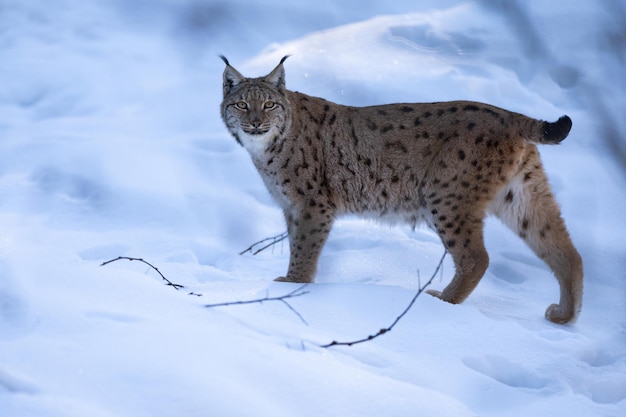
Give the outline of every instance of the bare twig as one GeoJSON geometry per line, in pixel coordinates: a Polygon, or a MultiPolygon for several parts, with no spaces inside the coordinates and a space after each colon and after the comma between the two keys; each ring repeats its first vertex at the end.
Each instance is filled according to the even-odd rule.
{"type": "MultiPolygon", "coordinates": [[[[131,257],[119,256],[119,257],[104,262],[99,266],[104,266],[109,264],[120,260],[137,261],[143,263],[147,265],[158,273],[165,282],[166,280],[166,285],[171,286],[175,289],[178,290],[185,287],[182,285],[173,283],[169,280],[160,272],[158,268],[141,258],[135,258],[131,257]]],[[[198,294],[193,294],[196,295],[198,294]]]]}
{"type": "MultiPolygon", "coordinates": [[[[306,325],[308,324],[301,314],[290,304],[286,301],[287,299],[304,295],[308,293],[308,291],[304,291],[305,284],[286,294],[281,296],[271,297],[267,296],[260,299],[241,301],[228,302],[213,304],[208,304],[204,306],[208,308],[224,306],[239,305],[277,301],[282,303],[289,309],[306,325]]],[[[178,290],[185,286],[173,283],[164,276],[157,267],[141,258],[120,256],[118,257],[104,262],[99,266],[104,266],[114,262],[122,260],[137,261],[145,264],[157,272],[166,283],[166,285],[171,286],[175,289],[178,290]]],[[[203,294],[194,292],[193,291],[188,294],[199,297],[203,296],[203,294]]]]}
{"type": "Polygon", "coordinates": [[[283,232],[282,234],[271,237],[266,238],[260,241],[254,243],[247,248],[243,251],[238,254],[242,255],[249,252],[253,255],[256,255],[266,249],[284,240],[288,237],[288,232],[283,232]],[[255,250],[256,247],[262,245],[263,246],[255,250]]]}
{"type": "Polygon", "coordinates": [[[434,272],[428,281],[423,286],[420,284],[417,292],[411,301],[402,313],[393,321],[391,325],[385,328],[382,328],[375,334],[370,335],[365,338],[347,342],[333,341],[320,347],[327,348],[334,346],[351,346],[369,341],[381,336],[392,330],[396,325],[408,312],[412,307],[418,298],[433,281],[443,264],[447,251],[444,252],[434,272]]]}
{"type": "Polygon", "coordinates": [[[303,291],[307,284],[305,284],[286,294],[281,296],[271,297],[267,296],[263,298],[250,300],[240,301],[226,302],[222,303],[210,304],[205,305],[206,308],[220,307],[224,306],[243,305],[248,304],[261,303],[273,301],[278,301],[282,303],[288,307],[304,324],[308,325],[308,324],[301,314],[290,305],[286,300],[290,298],[298,297],[309,293],[309,291],[303,291]]]}
{"type": "MultiPolygon", "coordinates": [[[[365,338],[348,342],[340,342],[336,341],[320,346],[326,348],[334,346],[350,346],[372,340],[385,334],[393,329],[401,319],[405,316],[415,303],[417,299],[432,282],[442,267],[447,251],[444,252],[434,272],[428,281],[423,285],[419,284],[419,289],[409,304],[395,320],[388,327],[380,329],[376,334],[369,335],[365,338]]],[[[282,303],[288,308],[306,325],[308,324],[301,314],[288,303],[287,299],[301,296],[310,293],[303,289],[308,285],[306,284],[284,295],[271,297],[268,295],[263,298],[248,300],[218,303],[205,305],[206,308],[240,305],[277,301],[282,303]]],[[[185,287],[182,285],[173,283],[162,274],[158,268],[141,258],[121,256],[104,262],[100,266],[104,266],[117,261],[124,260],[140,262],[148,266],[158,273],[168,286],[170,286],[177,290],[185,287]]],[[[264,242],[271,241],[270,243],[255,251],[253,255],[287,238],[287,232],[283,234],[265,239],[252,245],[242,253],[253,251],[254,247],[264,242]]],[[[188,295],[202,296],[202,294],[191,292],[188,295]]]]}

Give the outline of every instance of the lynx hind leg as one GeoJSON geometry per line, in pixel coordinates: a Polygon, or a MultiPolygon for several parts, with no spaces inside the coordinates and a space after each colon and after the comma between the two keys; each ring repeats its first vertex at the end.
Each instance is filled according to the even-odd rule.
{"type": "Polygon", "coordinates": [[[468,215],[463,217],[451,214],[449,215],[438,213],[434,222],[437,231],[446,249],[452,256],[455,267],[455,275],[446,288],[442,292],[431,290],[426,292],[448,302],[455,304],[463,302],[476,287],[485,273],[489,263],[489,257],[484,245],[483,234],[483,223],[484,215],[468,215]]]}
{"type": "Polygon", "coordinates": [[[531,154],[532,163],[526,166],[533,166],[532,170],[522,171],[500,192],[490,209],[505,224],[522,238],[527,244],[550,268],[558,281],[560,289],[560,303],[550,305],[545,312],[546,318],[555,323],[562,324],[574,321],[582,308],[583,272],[582,260],[572,242],[561,215],[559,207],[552,193],[537,153],[531,154]]]}

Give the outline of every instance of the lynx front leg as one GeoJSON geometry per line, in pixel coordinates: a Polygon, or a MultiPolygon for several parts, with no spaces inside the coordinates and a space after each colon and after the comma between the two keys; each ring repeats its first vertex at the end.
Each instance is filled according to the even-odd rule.
{"type": "Polygon", "coordinates": [[[290,245],[290,261],[287,276],[276,278],[274,281],[304,283],[310,283],[314,280],[318,259],[332,227],[332,216],[329,216],[327,212],[323,213],[319,212],[304,211],[296,213],[285,213],[288,229],[290,245]]]}

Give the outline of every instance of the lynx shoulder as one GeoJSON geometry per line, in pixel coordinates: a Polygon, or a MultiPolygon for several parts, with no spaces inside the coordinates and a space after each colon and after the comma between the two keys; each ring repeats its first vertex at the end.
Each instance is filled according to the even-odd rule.
{"type": "Polygon", "coordinates": [[[455,275],[447,288],[430,294],[452,303],[460,303],[471,293],[485,273],[489,260],[483,241],[483,222],[487,214],[494,215],[521,237],[552,270],[560,286],[560,301],[547,307],[546,317],[557,324],[574,321],[581,307],[583,280],[582,260],[572,243],[542,166],[536,144],[557,144],[567,136],[573,124],[566,115],[552,123],[535,119],[483,103],[464,101],[432,103],[403,103],[364,107],[345,106],[286,89],[283,60],[266,77],[246,78],[222,57],[225,63],[221,112],[224,123],[237,142],[248,151],[267,188],[284,212],[290,243],[290,260],[287,275],[276,280],[304,283],[313,282],[319,256],[337,216],[350,213],[393,223],[406,223],[413,227],[423,222],[437,232],[455,264],[455,275]]]}

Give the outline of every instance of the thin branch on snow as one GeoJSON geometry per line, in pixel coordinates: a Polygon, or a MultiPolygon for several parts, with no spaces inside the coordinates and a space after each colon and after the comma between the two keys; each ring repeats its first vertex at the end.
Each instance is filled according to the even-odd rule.
{"type": "Polygon", "coordinates": [[[365,338],[347,342],[342,342],[334,341],[319,347],[326,348],[334,346],[351,346],[369,341],[381,336],[392,330],[396,325],[408,312],[412,307],[418,298],[433,281],[440,270],[443,264],[447,251],[444,252],[434,272],[428,281],[423,285],[419,284],[419,289],[411,301],[401,314],[393,321],[391,325],[385,328],[382,328],[375,334],[370,335],[365,338]]]}
{"type": "MultiPolygon", "coordinates": [[[[272,297],[267,296],[263,298],[251,300],[228,302],[213,304],[208,304],[204,306],[207,308],[226,306],[250,304],[277,301],[282,303],[290,310],[306,325],[309,325],[302,315],[290,304],[286,300],[290,298],[296,297],[308,294],[308,291],[303,290],[307,283],[284,295],[272,297]]],[[[157,272],[166,283],[166,285],[171,286],[175,289],[178,290],[185,287],[182,285],[173,283],[164,276],[157,267],[141,258],[128,257],[124,256],[121,256],[104,262],[99,266],[104,266],[114,262],[122,260],[137,261],[145,264],[157,272]]],[[[191,291],[188,295],[191,295],[199,297],[203,296],[203,294],[191,291]]]]}
{"type": "MultiPolygon", "coordinates": [[[[385,334],[393,329],[397,324],[410,310],[418,298],[433,281],[442,267],[447,251],[444,252],[434,272],[428,281],[423,285],[419,282],[419,289],[408,305],[394,321],[387,328],[382,328],[376,333],[368,336],[362,339],[346,342],[333,341],[319,347],[328,348],[334,346],[350,346],[372,340],[385,334]]],[[[303,289],[309,284],[305,284],[284,295],[271,297],[267,295],[263,298],[249,300],[207,304],[203,307],[210,308],[228,306],[270,302],[275,301],[283,303],[290,310],[306,325],[309,325],[304,318],[286,299],[302,296],[310,292],[303,289]]],[[[124,260],[141,262],[148,266],[158,273],[168,286],[170,286],[177,290],[185,287],[182,285],[173,283],[162,274],[158,268],[141,258],[121,256],[104,262],[100,266],[104,266],[117,261],[124,260]]],[[[252,252],[255,246],[268,241],[272,242],[255,251],[253,255],[283,240],[287,237],[287,232],[283,234],[265,239],[252,245],[241,254],[248,252],[252,252]]],[[[188,295],[202,296],[202,293],[196,293],[192,291],[188,295]]]]}
{"type": "Polygon", "coordinates": [[[260,241],[254,243],[247,248],[243,251],[238,254],[242,255],[249,252],[253,255],[256,255],[266,249],[288,238],[288,232],[283,232],[282,234],[271,237],[266,238],[260,241]],[[255,250],[256,247],[262,245],[263,246],[255,250]]]}
{"type": "MultiPolygon", "coordinates": [[[[109,264],[120,260],[137,261],[143,263],[147,265],[158,273],[164,281],[166,281],[166,285],[171,286],[175,289],[178,290],[185,287],[182,285],[173,283],[169,280],[160,272],[158,268],[141,258],[135,258],[131,257],[119,256],[119,257],[104,262],[99,266],[104,266],[109,264]]],[[[194,295],[199,295],[195,294],[191,293],[194,295]]]]}
{"type": "Polygon", "coordinates": [[[205,305],[206,308],[220,307],[224,306],[241,305],[267,302],[274,301],[278,301],[282,303],[286,306],[306,325],[308,324],[301,314],[290,305],[286,300],[290,298],[298,297],[309,293],[309,291],[304,291],[304,288],[309,284],[305,284],[286,294],[281,296],[271,297],[267,296],[263,298],[243,301],[226,302],[222,303],[210,304],[205,305]]]}

